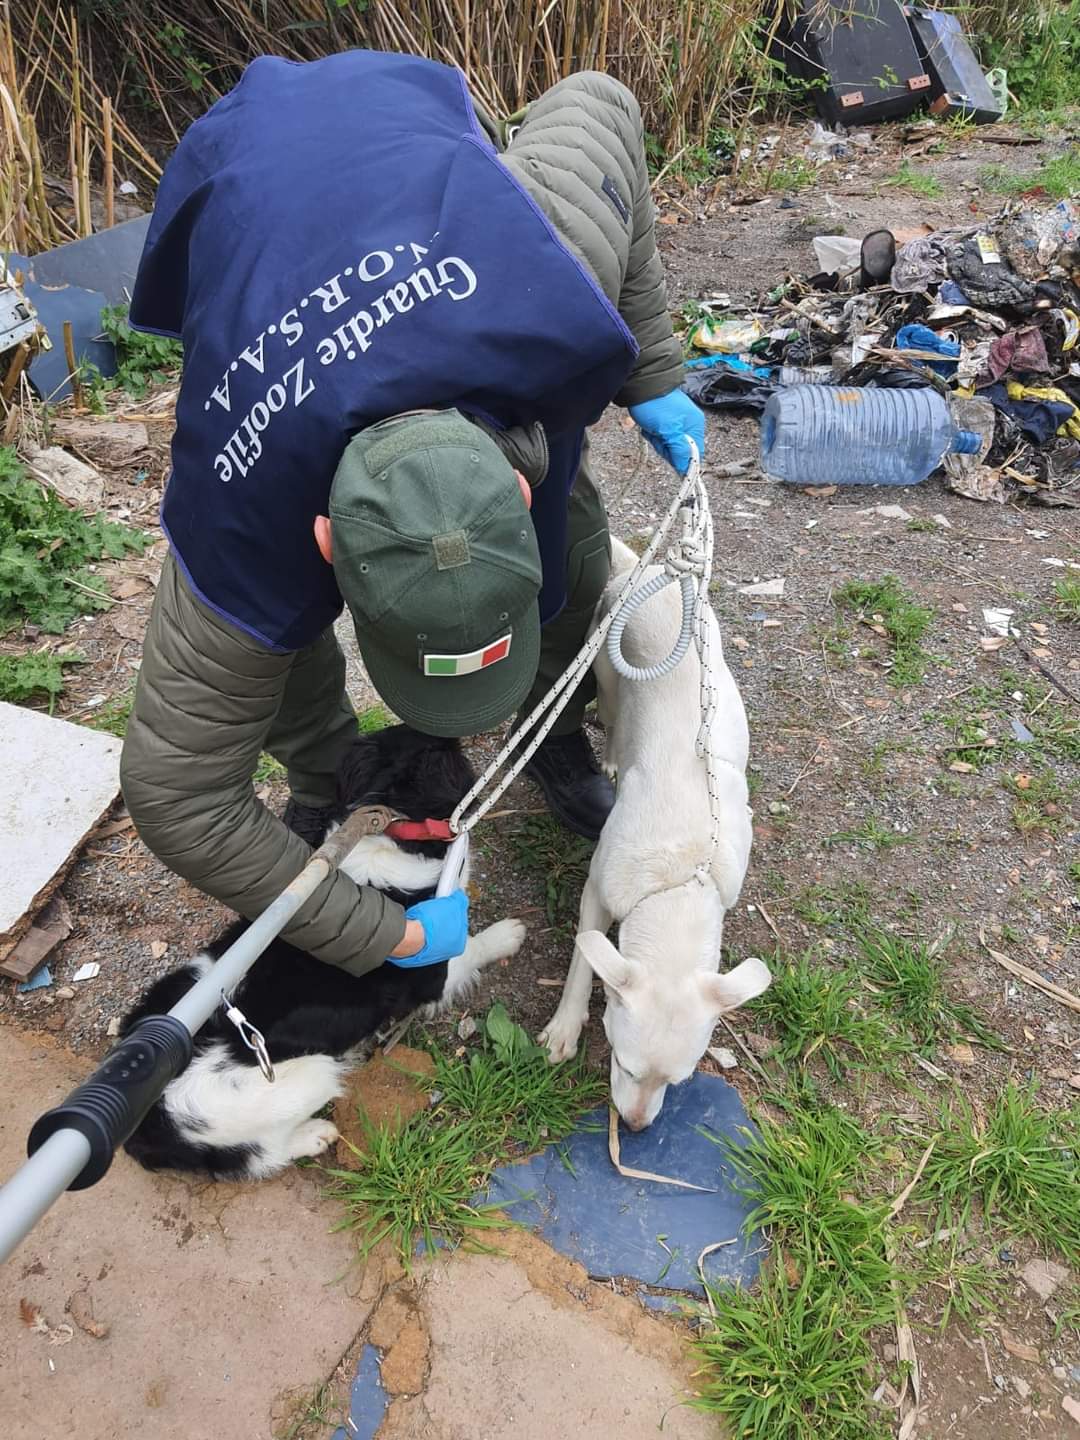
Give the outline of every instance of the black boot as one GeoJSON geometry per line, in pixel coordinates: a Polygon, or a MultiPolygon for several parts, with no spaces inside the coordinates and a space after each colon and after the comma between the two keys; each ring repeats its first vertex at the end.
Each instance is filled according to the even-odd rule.
{"type": "Polygon", "coordinates": [[[540,785],[552,814],[568,829],[591,840],[597,840],[614,803],[614,786],[601,772],[591,747],[583,731],[579,730],[566,735],[546,737],[526,767],[525,772],[540,785]]]}
{"type": "Polygon", "coordinates": [[[307,805],[290,798],[282,818],[287,827],[295,834],[316,849],[323,843],[328,827],[333,815],[333,806],[320,807],[307,805]]]}

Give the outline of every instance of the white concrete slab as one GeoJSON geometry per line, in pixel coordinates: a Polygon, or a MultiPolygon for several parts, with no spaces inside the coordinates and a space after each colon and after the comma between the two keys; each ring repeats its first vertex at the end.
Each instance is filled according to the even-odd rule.
{"type": "Polygon", "coordinates": [[[47,899],[53,882],[119,793],[119,759],[122,742],[116,738],[21,707],[0,702],[0,955],[25,926],[24,919],[47,899]]]}

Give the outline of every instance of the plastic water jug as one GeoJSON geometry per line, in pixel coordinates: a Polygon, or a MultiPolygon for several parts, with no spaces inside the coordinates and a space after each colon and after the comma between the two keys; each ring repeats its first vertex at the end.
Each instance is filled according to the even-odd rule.
{"type": "Polygon", "coordinates": [[[845,387],[817,385],[800,385],[775,392],[767,402],[761,425],[762,468],[767,475],[793,483],[814,485],[835,484],[915,485],[926,478],[949,452],[976,454],[982,446],[979,434],[956,427],[946,400],[932,387],[909,388],[845,387]]]}

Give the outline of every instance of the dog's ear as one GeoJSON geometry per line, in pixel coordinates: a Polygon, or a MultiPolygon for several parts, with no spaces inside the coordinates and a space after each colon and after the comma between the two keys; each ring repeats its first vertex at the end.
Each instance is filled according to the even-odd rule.
{"type": "Polygon", "coordinates": [[[745,960],[734,969],[726,973],[702,976],[700,982],[708,1004],[718,1015],[737,1008],[768,989],[772,977],[768,969],[760,959],[752,957],[745,960]]]}
{"type": "Polygon", "coordinates": [[[339,765],[337,777],[338,806],[342,814],[357,808],[371,791],[376,778],[382,767],[382,747],[376,734],[357,736],[350,745],[339,765]]]}
{"type": "Polygon", "coordinates": [[[620,995],[628,994],[639,979],[643,968],[639,962],[623,957],[604,935],[597,931],[585,931],[578,934],[576,941],[589,965],[606,986],[620,995]]]}

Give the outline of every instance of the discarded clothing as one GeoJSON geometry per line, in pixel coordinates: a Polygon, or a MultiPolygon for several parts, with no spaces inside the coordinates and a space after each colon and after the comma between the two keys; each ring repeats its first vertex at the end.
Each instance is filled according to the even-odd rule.
{"type": "Polygon", "coordinates": [[[1005,306],[1022,309],[1031,305],[1035,295],[1035,287],[1028,281],[1021,279],[1001,257],[993,242],[983,235],[976,235],[948,249],[948,276],[958,283],[973,305],[995,307],[1005,306]]]}
{"type": "Polygon", "coordinates": [[[1059,387],[1037,387],[1027,386],[1015,381],[1008,381],[1006,388],[1011,401],[1035,401],[1066,408],[1069,412],[1062,425],[1060,433],[1066,434],[1075,439],[1080,439],[1080,412],[1069,394],[1059,387]]]}
{"type": "Polygon", "coordinates": [[[914,240],[903,246],[897,253],[891,276],[891,287],[902,294],[930,289],[944,280],[948,272],[948,243],[941,237],[932,235],[914,240]]]}
{"type": "MultiPolygon", "coordinates": [[[[991,401],[995,408],[1012,418],[1024,435],[1040,446],[1048,444],[1054,437],[1060,428],[1076,414],[1075,407],[1069,404],[1037,399],[1022,399],[1011,395],[1012,387],[999,383],[979,391],[979,397],[991,401]]],[[[1023,391],[1018,385],[1015,389],[1023,391]]]]}
{"type": "Polygon", "coordinates": [[[955,373],[961,351],[959,343],[955,338],[946,338],[923,324],[907,324],[897,332],[895,344],[897,349],[930,352],[942,356],[941,360],[926,360],[920,362],[938,374],[948,378],[955,373]]]}
{"type": "Polygon", "coordinates": [[[955,281],[948,279],[942,282],[938,292],[938,300],[940,304],[959,306],[965,306],[969,304],[968,298],[960,287],[955,281]]]}
{"type": "Polygon", "coordinates": [[[1037,328],[1031,328],[1010,332],[994,340],[990,347],[988,357],[988,369],[994,380],[999,380],[1010,370],[1018,374],[1049,373],[1051,369],[1042,332],[1037,328]]]}

